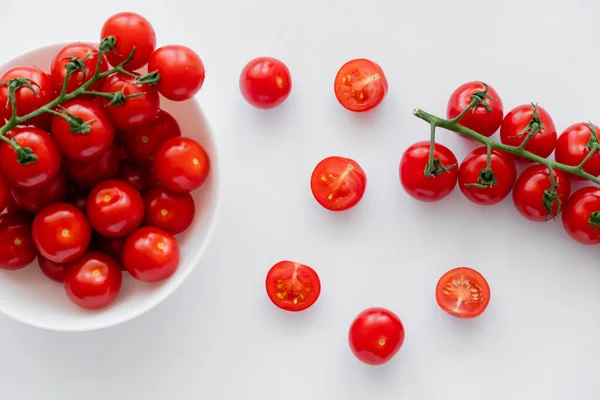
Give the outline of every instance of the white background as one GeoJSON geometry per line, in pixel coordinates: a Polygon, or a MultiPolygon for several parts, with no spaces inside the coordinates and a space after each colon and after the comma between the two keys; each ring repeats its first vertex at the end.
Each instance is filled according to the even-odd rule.
{"type": "MultiPolygon", "coordinates": [[[[410,114],[416,106],[443,116],[449,94],[466,80],[484,80],[498,89],[506,109],[534,100],[551,112],[559,131],[575,121],[600,121],[598,30],[600,3],[590,0],[538,1],[260,0],[190,0],[70,2],[3,0],[0,15],[0,49],[3,58],[51,42],[98,39],[101,25],[110,14],[127,9],[141,13],[153,23],[160,44],[179,43],[193,47],[204,60],[208,76],[199,98],[220,143],[223,193],[220,219],[212,243],[198,268],[175,294],[149,313],[123,325],[96,332],[67,334],[38,330],[0,316],[0,399],[74,399],[341,400],[576,399],[597,400],[600,359],[600,249],[581,246],[568,238],[560,223],[536,224],[522,219],[509,199],[490,209],[469,204],[457,190],[442,203],[424,204],[411,200],[400,187],[397,168],[402,152],[409,144],[428,137],[428,126],[410,114]],[[357,313],[373,304],[389,308],[400,316],[406,327],[406,344],[391,363],[377,368],[364,366],[352,356],[347,344],[347,328],[357,313]],[[313,200],[308,183],[314,165],[329,154],[355,158],[365,170],[369,181],[364,199],[353,210],[333,215],[313,200]],[[376,111],[358,116],[343,110],[333,95],[333,77],[344,61],[365,56],[381,64],[391,85],[386,99],[376,111]],[[285,258],[311,265],[321,276],[324,291],[315,306],[303,314],[285,314],[271,305],[264,291],[264,276],[272,264],[285,258]],[[488,278],[493,296],[486,314],[472,321],[454,319],[439,310],[432,295],[438,278],[448,269],[462,265],[474,266],[488,278]],[[251,109],[239,95],[238,74],[247,61],[262,54],[284,59],[293,74],[293,93],[282,107],[268,112],[251,109]]],[[[461,158],[473,147],[451,133],[442,131],[438,138],[461,158]]]]}

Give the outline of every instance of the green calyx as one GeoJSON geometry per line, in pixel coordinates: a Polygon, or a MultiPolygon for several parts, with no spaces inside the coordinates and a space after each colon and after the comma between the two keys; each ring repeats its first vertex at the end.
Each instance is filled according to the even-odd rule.
{"type": "Polygon", "coordinates": [[[427,163],[425,167],[424,172],[425,177],[430,178],[437,176],[446,172],[455,167],[456,167],[456,163],[448,166],[444,166],[441,160],[434,158],[432,161],[427,163]]]}
{"type": "Polygon", "coordinates": [[[465,186],[473,188],[490,188],[497,184],[497,180],[493,171],[491,168],[486,167],[481,170],[478,178],[477,183],[466,184],[465,186]]]}
{"type": "Polygon", "coordinates": [[[479,82],[484,85],[484,91],[478,91],[474,92],[471,96],[471,105],[472,112],[475,112],[476,107],[481,104],[490,114],[492,111],[491,107],[487,100],[497,100],[488,94],[488,89],[489,91],[488,85],[483,82],[479,82]]]}

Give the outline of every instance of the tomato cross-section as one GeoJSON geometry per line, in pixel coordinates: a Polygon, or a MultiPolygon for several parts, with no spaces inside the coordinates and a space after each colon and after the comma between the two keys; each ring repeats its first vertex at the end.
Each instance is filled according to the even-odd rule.
{"type": "Polygon", "coordinates": [[[475,318],[484,312],[488,305],[490,300],[490,289],[486,280],[479,272],[467,267],[459,267],[446,272],[439,280],[436,289],[436,300],[438,304],[443,310],[456,317],[463,318],[475,318]]]}
{"type": "Polygon", "coordinates": [[[321,285],[319,277],[315,270],[308,266],[296,262],[288,261],[281,261],[274,265],[269,271],[266,278],[266,289],[269,299],[278,307],[287,311],[297,312],[307,309],[315,303],[320,295],[321,285]]]}
{"type": "Polygon", "coordinates": [[[310,184],[312,192],[317,202],[325,208],[332,211],[342,211],[350,208],[356,205],[363,197],[366,187],[366,175],[362,168],[353,160],[346,158],[333,156],[323,159],[315,168],[312,175],[310,184]]]}

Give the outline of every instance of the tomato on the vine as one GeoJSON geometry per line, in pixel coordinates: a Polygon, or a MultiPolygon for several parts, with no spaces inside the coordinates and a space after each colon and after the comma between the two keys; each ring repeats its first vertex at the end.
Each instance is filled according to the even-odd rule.
{"type": "Polygon", "coordinates": [[[477,271],[467,267],[458,267],[447,272],[440,278],[437,284],[435,294],[436,300],[441,309],[454,316],[467,319],[474,318],[482,314],[486,309],[490,300],[490,290],[487,280],[477,271]]]}
{"type": "MultiPolygon", "coordinates": [[[[34,111],[52,101],[56,95],[50,76],[37,67],[29,66],[17,66],[4,73],[0,78],[0,83],[4,83],[16,79],[22,79],[29,83],[33,89],[33,91],[23,82],[15,92],[17,116],[21,117],[34,111]]],[[[9,83],[0,87],[0,115],[9,120],[12,110],[12,105],[9,101],[9,83]]],[[[45,119],[44,115],[34,118],[27,122],[38,125],[45,119]]]]}
{"type": "Polygon", "coordinates": [[[319,297],[321,290],[321,283],[318,275],[315,270],[308,266],[296,262],[288,261],[280,261],[271,267],[266,276],[266,288],[267,294],[272,303],[279,308],[287,311],[296,312],[305,310],[313,305],[319,297]]]}
{"type": "Polygon", "coordinates": [[[44,208],[52,203],[61,202],[65,200],[67,196],[67,180],[63,173],[59,173],[57,177],[52,180],[41,185],[29,188],[24,188],[17,186],[13,186],[11,190],[12,196],[21,209],[31,213],[36,214],[44,208]]]}
{"type": "Polygon", "coordinates": [[[313,196],[320,205],[329,210],[334,211],[341,211],[349,209],[355,206],[362,198],[366,190],[367,180],[366,174],[357,162],[351,159],[337,156],[331,156],[320,161],[315,168],[311,176],[310,185],[313,196]]]}
{"type": "Polygon", "coordinates": [[[580,189],[573,193],[566,203],[563,209],[562,216],[563,227],[572,239],[584,245],[595,245],[600,243],[600,188],[589,186],[580,189]]]}
{"type": "MultiPolygon", "coordinates": [[[[578,166],[587,156],[594,142],[598,143],[598,137],[592,137],[592,131],[590,127],[594,128],[596,135],[600,135],[600,128],[596,126],[585,123],[578,123],[568,126],[559,137],[556,144],[555,157],[557,162],[571,166],[578,166]]],[[[584,171],[594,176],[600,176],[600,152],[595,152],[583,167],[584,171]]],[[[586,179],[569,173],[570,178],[576,180],[584,180],[586,179]]]]}
{"type": "Polygon", "coordinates": [[[144,221],[146,226],[153,226],[163,230],[173,235],[179,234],[184,231],[190,226],[194,219],[195,211],[195,204],[193,198],[190,193],[181,193],[171,192],[159,187],[149,190],[144,199],[145,207],[145,217],[144,221]]]}
{"type": "Polygon", "coordinates": [[[157,71],[160,75],[160,79],[157,85],[158,91],[166,98],[173,101],[181,101],[191,99],[201,88],[205,78],[205,68],[199,56],[194,51],[187,47],[180,45],[168,45],[160,48],[153,52],[149,60],[148,71],[151,72],[157,71]]]}
{"type": "Polygon", "coordinates": [[[291,93],[292,83],[290,72],[287,66],[281,61],[277,59],[269,57],[260,57],[254,59],[247,63],[241,72],[239,82],[240,91],[244,99],[253,106],[260,109],[270,109],[276,107],[284,102],[291,93]]]}
{"type": "Polygon", "coordinates": [[[484,105],[480,103],[467,113],[459,120],[459,124],[476,132],[484,136],[489,137],[495,133],[500,128],[503,118],[503,104],[497,92],[492,87],[481,82],[474,81],[468,82],[458,87],[450,96],[447,106],[447,119],[453,119],[459,116],[473,101],[474,95],[482,98],[488,105],[491,111],[490,113],[484,105]],[[481,96],[487,88],[486,97],[481,96]]]}
{"type": "Polygon", "coordinates": [[[372,365],[381,365],[387,362],[395,356],[403,345],[405,338],[405,330],[403,324],[397,315],[387,309],[379,307],[373,307],[365,310],[360,313],[351,324],[348,335],[348,339],[351,350],[356,357],[365,364],[372,365]]]}
{"type": "Polygon", "coordinates": [[[457,183],[458,175],[458,165],[456,157],[450,149],[438,143],[434,143],[434,164],[429,176],[426,175],[426,168],[429,162],[430,148],[430,141],[422,141],[414,144],[407,148],[403,154],[400,162],[399,169],[400,181],[404,189],[409,195],[418,200],[426,202],[430,202],[442,200],[450,194],[454,189],[457,183]]]}
{"type": "Polygon", "coordinates": [[[128,71],[134,71],[146,65],[156,46],[156,34],[151,24],[147,19],[140,15],[132,12],[122,12],[113,15],[105,21],[101,31],[101,40],[110,36],[116,37],[116,45],[113,51],[109,52],[106,56],[109,62],[112,66],[116,66],[125,60],[129,55],[135,46],[135,52],[133,58],[129,63],[122,67],[128,71]]]}
{"type": "Polygon", "coordinates": [[[348,61],[338,71],[334,81],[334,92],[337,99],[342,106],[347,109],[354,112],[362,112],[370,110],[379,105],[385,99],[388,89],[388,83],[385,75],[381,67],[376,63],[367,59],[362,58],[348,61]]]}
{"type": "Polygon", "coordinates": [[[123,255],[124,265],[127,270],[135,279],[146,282],[156,282],[161,281],[171,276],[177,269],[179,263],[180,255],[179,245],[174,237],[168,233],[154,227],[142,227],[137,230],[128,237],[123,248],[123,255]]]}
{"type": "MultiPolygon", "coordinates": [[[[108,64],[106,57],[102,57],[99,68],[97,68],[98,64],[98,47],[90,43],[77,42],[66,45],[56,54],[51,63],[51,79],[56,92],[60,93],[63,87],[67,72],[66,66],[70,63],[75,63],[80,64],[80,68],[72,72],[67,83],[66,93],[70,93],[89,81],[93,77],[97,70],[101,73],[108,71],[108,64]]],[[[98,90],[102,87],[102,80],[99,80],[87,89],[91,91],[98,90]]]]}
{"type": "Polygon", "coordinates": [[[11,188],[10,184],[8,180],[4,175],[4,174],[0,172],[0,213],[2,213],[7,207],[11,200],[11,188]]]}
{"type": "Polygon", "coordinates": [[[35,259],[38,253],[32,238],[31,227],[31,219],[25,214],[21,212],[13,212],[0,215],[0,250],[0,269],[11,270],[15,270],[23,268],[32,263],[35,259]]]}
{"type": "MultiPolygon", "coordinates": [[[[554,123],[551,117],[545,109],[540,106],[529,104],[524,104],[516,107],[506,114],[501,125],[500,132],[501,142],[505,144],[517,147],[521,145],[533,128],[533,123],[537,123],[537,126],[542,128],[538,130],[536,134],[529,139],[524,148],[528,151],[541,157],[546,158],[554,151],[558,137],[554,123]]],[[[528,162],[532,161],[522,157],[518,157],[519,160],[528,162]]]]}
{"type": "Polygon", "coordinates": [[[199,143],[192,139],[187,137],[176,137],[164,141],[158,148],[155,154],[153,165],[153,169],[155,177],[158,183],[165,188],[171,191],[178,192],[190,192],[200,187],[206,180],[208,176],[210,168],[210,161],[208,155],[204,149],[199,143]]]}
{"type": "Polygon", "coordinates": [[[41,270],[45,276],[54,281],[62,283],[64,281],[65,267],[65,263],[60,263],[54,262],[40,255],[38,257],[38,263],[41,270]]]}
{"type": "Polygon", "coordinates": [[[90,188],[103,181],[115,177],[119,171],[120,159],[119,152],[117,146],[111,145],[99,158],[88,160],[75,160],[65,159],[65,167],[67,174],[72,181],[82,188],[90,188]]]}
{"type": "Polygon", "coordinates": [[[513,190],[513,200],[516,208],[526,219],[537,222],[542,222],[556,218],[561,211],[570,195],[570,182],[566,174],[558,170],[553,170],[553,175],[555,192],[551,191],[552,187],[549,171],[547,167],[543,165],[535,165],[522,172],[515,184],[513,190]]]}
{"type": "Polygon", "coordinates": [[[119,179],[134,187],[139,193],[143,195],[154,186],[155,180],[151,171],[146,168],[136,164],[130,160],[125,159],[121,161],[118,176],[119,179]]]}
{"type": "Polygon", "coordinates": [[[466,156],[460,166],[458,176],[458,184],[461,191],[466,198],[475,204],[486,205],[492,205],[498,203],[507,197],[512,189],[516,179],[516,168],[515,163],[511,157],[506,153],[493,149],[491,153],[491,170],[493,175],[486,172],[487,164],[487,151],[486,147],[481,147],[474,150],[466,156]]]}

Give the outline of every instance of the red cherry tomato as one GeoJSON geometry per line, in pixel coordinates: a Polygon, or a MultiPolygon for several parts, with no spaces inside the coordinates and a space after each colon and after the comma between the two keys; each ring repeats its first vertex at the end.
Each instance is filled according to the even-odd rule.
{"type": "Polygon", "coordinates": [[[269,57],[260,57],[254,59],[247,63],[241,72],[239,82],[240,90],[244,99],[253,106],[260,109],[271,109],[276,107],[283,103],[289,96],[292,88],[292,82],[290,72],[286,65],[281,61],[277,59],[269,57]]]}
{"type": "Polygon", "coordinates": [[[397,354],[404,342],[405,336],[405,332],[403,324],[396,314],[384,308],[374,307],[362,311],[351,324],[348,337],[350,347],[354,355],[362,362],[369,365],[381,365],[387,362],[397,354]]]}
{"type": "Polygon", "coordinates": [[[190,192],[200,187],[206,180],[208,176],[210,168],[210,161],[208,155],[202,146],[193,139],[185,137],[176,137],[167,140],[160,145],[155,154],[153,171],[158,184],[171,191],[178,192],[190,192]]]}
{"type": "Polygon", "coordinates": [[[486,187],[474,187],[471,185],[482,185],[479,181],[480,175],[482,170],[486,169],[487,163],[487,151],[486,147],[481,147],[476,149],[467,155],[460,166],[458,177],[458,184],[461,191],[466,198],[475,204],[484,205],[492,205],[498,203],[508,196],[514,185],[516,178],[516,167],[512,158],[506,153],[495,150],[492,150],[491,159],[491,168],[495,177],[497,182],[490,187],[489,185],[483,185],[486,187]]]}
{"type": "Polygon", "coordinates": [[[71,301],[83,308],[88,309],[98,309],[106,307],[114,301],[120,290],[122,283],[122,274],[121,270],[115,261],[108,255],[98,252],[87,252],[83,256],[67,265],[64,278],[64,285],[65,291],[71,301]]]}
{"type": "Polygon", "coordinates": [[[203,84],[205,77],[205,71],[204,66],[199,56],[194,51],[187,47],[179,45],[168,45],[158,49],[151,55],[148,68],[149,72],[157,71],[160,75],[160,79],[157,85],[158,91],[166,98],[173,101],[181,101],[190,99],[199,91],[203,84]]]}
{"type": "Polygon", "coordinates": [[[11,270],[17,270],[26,267],[34,261],[38,253],[34,245],[31,232],[31,219],[25,214],[21,212],[0,215],[0,254],[0,269],[11,270]]]}
{"type": "Polygon", "coordinates": [[[101,40],[113,35],[116,40],[116,45],[113,51],[109,52],[106,56],[109,62],[113,67],[123,62],[127,57],[135,46],[135,52],[132,60],[122,68],[128,71],[134,71],[146,65],[156,46],[156,37],[154,29],[148,20],[138,14],[130,12],[122,12],[111,16],[104,24],[101,33],[101,40]]]}
{"type": "Polygon", "coordinates": [[[136,164],[129,160],[121,160],[120,169],[117,177],[135,188],[140,194],[144,194],[154,186],[155,181],[151,172],[147,169],[136,164]]]}
{"type": "Polygon", "coordinates": [[[158,92],[155,87],[145,84],[138,83],[135,78],[126,75],[121,73],[117,73],[107,78],[103,86],[102,91],[106,93],[113,93],[122,92],[125,98],[122,104],[109,105],[109,102],[105,97],[104,102],[106,111],[116,127],[125,130],[129,130],[141,127],[149,123],[156,118],[160,104],[160,100],[158,92]]]}
{"type": "Polygon", "coordinates": [[[399,168],[400,182],[406,192],[415,199],[426,202],[430,202],[442,200],[450,194],[454,189],[456,185],[458,176],[458,165],[456,157],[451,150],[441,144],[435,143],[434,148],[434,160],[439,160],[440,164],[437,172],[429,176],[425,176],[425,170],[429,161],[430,147],[430,141],[422,141],[414,144],[406,149],[401,159],[399,168]]]}
{"type": "Polygon", "coordinates": [[[444,311],[456,317],[468,319],[477,317],[483,313],[489,304],[490,298],[490,289],[486,280],[479,272],[467,267],[459,267],[446,272],[439,280],[436,287],[435,297],[438,304],[444,311]]]}
{"type": "Polygon", "coordinates": [[[386,96],[388,89],[388,83],[385,74],[379,65],[367,59],[354,59],[344,64],[337,73],[334,83],[334,92],[337,99],[342,106],[347,109],[354,112],[362,112],[370,110],[374,108],[380,104],[386,96]]]}
{"type": "MultiPolygon", "coordinates": [[[[63,87],[67,72],[67,64],[72,63],[83,62],[85,69],[81,68],[71,73],[67,86],[66,93],[70,93],[89,81],[93,77],[97,70],[98,60],[98,47],[92,44],[88,43],[77,42],[66,45],[56,54],[51,64],[51,79],[57,93],[60,93],[63,87]]],[[[108,71],[108,63],[105,57],[102,57],[99,70],[99,74],[108,71]]],[[[87,89],[91,91],[100,90],[102,86],[102,80],[99,80],[87,89]]]]}
{"type": "Polygon", "coordinates": [[[17,153],[12,146],[3,141],[0,145],[0,165],[3,172],[10,182],[14,185],[28,188],[43,184],[56,178],[60,170],[61,164],[61,158],[59,150],[55,143],[49,134],[41,129],[33,127],[14,128],[10,133],[20,146],[24,148],[29,148],[34,152],[38,159],[34,162],[24,165],[19,163],[17,153]]]}
{"type": "MultiPolygon", "coordinates": [[[[535,106],[531,104],[521,105],[516,107],[506,114],[501,126],[500,131],[501,142],[505,144],[518,147],[527,137],[531,129],[530,122],[531,122],[535,106]]],[[[554,151],[557,140],[557,132],[553,120],[544,108],[537,106],[537,112],[538,126],[540,121],[544,129],[540,129],[525,145],[525,150],[535,154],[546,159],[554,151]]],[[[532,161],[522,157],[518,157],[519,160],[528,162],[532,161]]]]}
{"type": "Polygon", "coordinates": [[[122,270],[124,269],[123,258],[123,250],[126,238],[107,238],[99,234],[95,233],[92,238],[92,242],[90,246],[91,249],[107,254],[111,257],[118,262],[122,270]]]}
{"type": "MultiPolygon", "coordinates": [[[[488,90],[487,95],[493,98],[485,100],[491,109],[491,113],[487,111],[484,105],[479,104],[472,110],[468,112],[460,119],[459,124],[472,130],[484,136],[489,137],[495,133],[501,125],[503,118],[503,104],[497,92],[491,86],[487,85],[488,90]]],[[[470,105],[474,92],[483,92],[487,86],[481,82],[468,82],[458,87],[452,94],[448,102],[447,109],[447,118],[451,120],[455,118],[470,105]]]]}
{"type": "MultiPolygon", "coordinates": [[[[50,76],[38,68],[29,66],[19,66],[10,69],[0,77],[0,83],[20,78],[27,79],[34,90],[33,92],[27,85],[21,85],[15,92],[17,116],[21,117],[34,111],[55,99],[55,93],[50,76]]],[[[9,97],[9,84],[0,87],[0,114],[9,120],[12,110],[12,104],[8,103],[9,97]]],[[[34,124],[43,124],[44,116],[27,122],[34,124]]]]}
{"type": "Polygon", "coordinates": [[[91,228],[85,216],[79,209],[72,205],[67,203],[54,203],[41,211],[35,218],[32,229],[33,239],[36,247],[42,256],[54,262],[63,263],[71,261],[81,256],[87,249],[91,239],[91,228]]]}
{"type": "Polygon", "coordinates": [[[161,281],[171,276],[176,270],[178,266],[180,257],[180,252],[178,244],[173,236],[157,228],[151,227],[142,227],[137,230],[128,237],[123,248],[123,256],[125,268],[136,279],[146,282],[156,282],[161,281]]]}
{"type": "Polygon", "coordinates": [[[13,213],[19,211],[23,211],[21,212],[26,213],[16,202],[11,194],[9,198],[8,203],[6,207],[6,212],[9,213],[13,213]]]}
{"type": "MultiPolygon", "coordinates": [[[[564,132],[559,137],[556,145],[555,158],[557,162],[571,166],[576,166],[580,164],[590,152],[586,148],[590,142],[592,133],[587,123],[576,123],[566,128],[564,132]]],[[[600,176],[600,153],[596,152],[586,163],[583,168],[584,171],[589,173],[594,176],[600,176]]],[[[572,174],[568,174],[571,179],[578,180],[582,180],[586,179],[572,174]]],[[[595,130],[597,135],[600,135],[600,128],[594,125],[595,130]]]]}
{"type": "Polygon", "coordinates": [[[320,205],[329,210],[334,211],[342,211],[351,208],[357,204],[362,198],[366,189],[367,180],[366,175],[362,168],[352,159],[335,156],[331,156],[324,159],[318,163],[313,172],[311,177],[310,186],[314,197],[320,205]]]}
{"type": "Polygon", "coordinates": [[[321,283],[318,275],[315,270],[306,265],[290,261],[280,261],[271,267],[266,277],[266,290],[269,298],[275,306],[286,311],[297,312],[305,310],[312,306],[318,300],[321,290],[321,283]]]}
{"type": "Polygon", "coordinates": [[[80,161],[65,159],[65,166],[67,174],[71,180],[81,188],[88,189],[105,180],[110,179],[116,176],[119,170],[119,150],[112,144],[100,157],[92,160],[80,161]]]}
{"type": "Polygon", "coordinates": [[[103,182],[95,186],[91,191],[89,195],[86,207],[87,215],[89,221],[94,230],[106,237],[113,238],[123,237],[128,235],[134,231],[143,221],[144,213],[144,204],[141,196],[134,187],[120,180],[112,179],[103,182]]]}
{"type": "Polygon", "coordinates": [[[14,199],[21,209],[22,209],[33,214],[37,213],[50,204],[64,201],[67,196],[67,181],[64,174],[60,173],[57,177],[47,183],[30,188],[22,188],[17,186],[13,186],[11,191],[14,199]]]}
{"type": "Polygon", "coordinates": [[[175,137],[181,136],[181,130],[179,125],[173,116],[167,112],[161,109],[153,121],[141,128],[130,131],[123,135],[123,146],[128,156],[137,163],[143,166],[151,167],[153,163],[155,153],[159,146],[166,140],[175,137]]]}
{"type": "Polygon", "coordinates": [[[561,211],[569,197],[571,188],[569,180],[566,174],[561,171],[553,170],[553,176],[556,189],[556,197],[552,196],[551,189],[552,186],[548,168],[543,165],[535,165],[525,170],[517,180],[513,189],[513,201],[519,213],[529,220],[537,222],[542,222],[556,218],[561,211]]]}
{"type": "Polygon", "coordinates": [[[195,213],[195,203],[190,193],[177,193],[168,191],[159,187],[151,190],[147,193],[144,199],[145,205],[145,225],[159,228],[173,235],[179,234],[187,229],[193,221],[195,213]]]}
{"type": "Polygon", "coordinates": [[[65,264],[61,263],[57,263],[45,258],[41,254],[38,258],[38,262],[41,270],[45,276],[54,281],[62,283],[64,281],[65,269],[65,264]]]}
{"type": "Polygon", "coordinates": [[[9,182],[2,172],[0,172],[0,214],[6,209],[9,204],[11,200],[11,187],[9,182]]]}
{"type": "Polygon", "coordinates": [[[79,188],[73,185],[70,185],[68,190],[67,197],[67,202],[74,205],[83,212],[85,213],[86,209],[87,199],[89,194],[89,190],[79,188]]]}
{"type": "Polygon", "coordinates": [[[600,243],[600,188],[596,187],[583,187],[575,192],[569,199],[563,209],[562,217],[563,227],[572,239],[584,245],[594,245],[600,243]]]}

